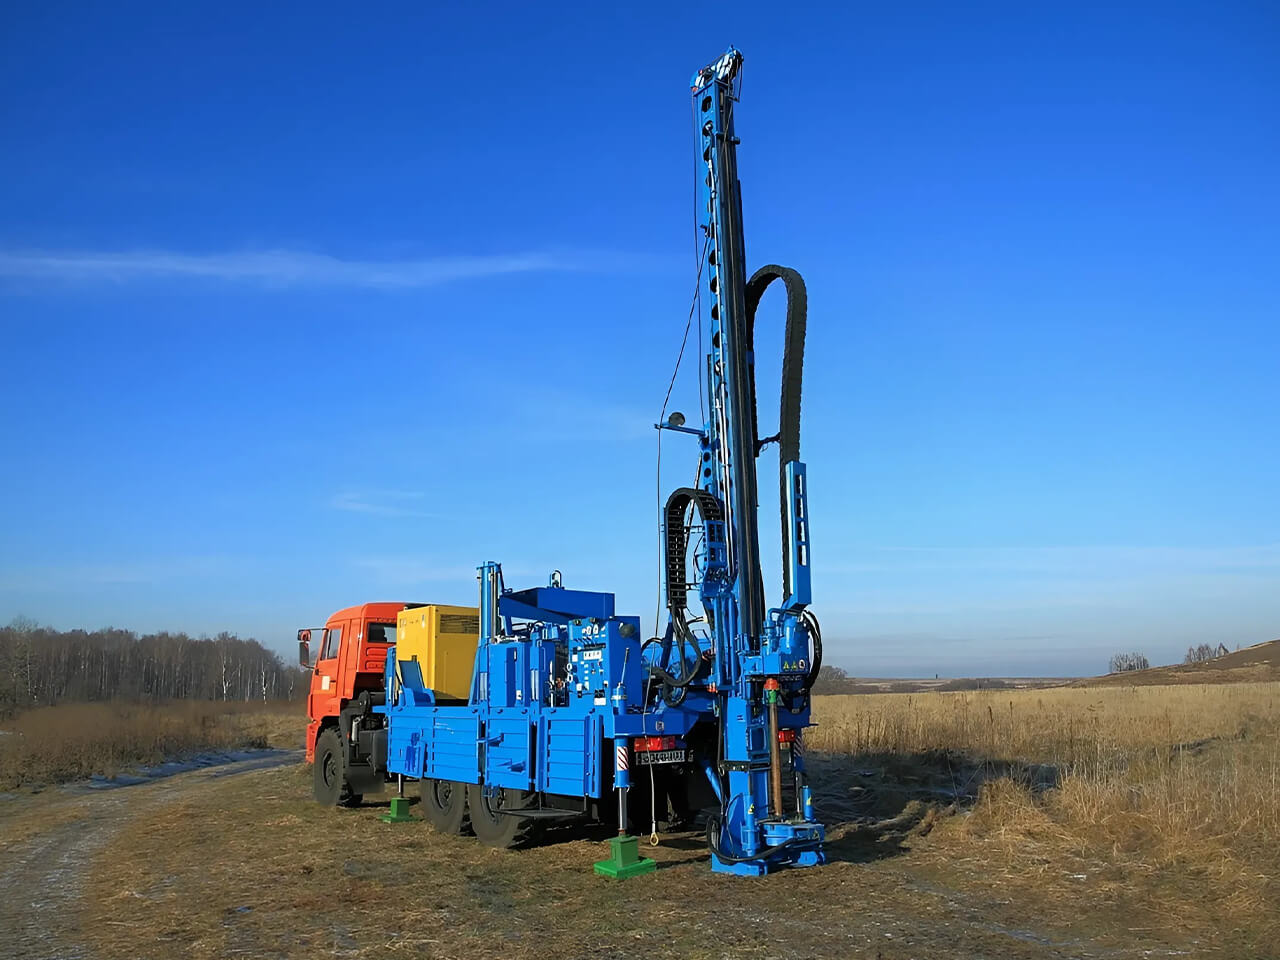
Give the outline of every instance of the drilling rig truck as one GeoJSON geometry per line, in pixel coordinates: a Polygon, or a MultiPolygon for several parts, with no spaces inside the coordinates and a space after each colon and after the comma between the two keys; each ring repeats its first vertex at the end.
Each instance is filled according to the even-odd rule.
{"type": "MultiPolygon", "coordinates": [[[[315,796],[325,804],[352,804],[390,782],[418,781],[424,815],[439,832],[473,834],[492,846],[517,846],[553,819],[617,817],[620,834],[627,831],[629,791],[653,819],[664,805],[705,819],[712,870],[744,875],[823,863],[824,826],[815,817],[802,746],[821,657],[821,635],[810,605],[810,543],[806,468],[799,455],[801,374],[806,322],[806,287],[796,270],[772,265],[746,274],[734,115],[744,58],[733,48],[692,77],[698,179],[699,293],[708,310],[710,341],[705,357],[706,409],[701,427],[686,426],[683,415],[664,411],[658,429],[681,435],[696,449],[697,482],[671,491],[662,511],[667,622],[662,635],[645,639],[639,617],[617,613],[613,594],[570,589],[555,571],[545,585],[510,589],[497,562],[480,564],[477,608],[405,603],[372,603],[340,610],[321,628],[299,631],[301,661],[314,670],[308,704],[307,759],[314,763],[315,796]],[[781,280],[787,299],[779,433],[760,438],[756,408],[754,316],[764,290],[781,280]],[[757,461],[768,443],[778,444],[783,584],[776,604],[766,603],[759,539],[757,461]]],[[[623,877],[649,863],[632,857],[603,872],[623,877]]]]}

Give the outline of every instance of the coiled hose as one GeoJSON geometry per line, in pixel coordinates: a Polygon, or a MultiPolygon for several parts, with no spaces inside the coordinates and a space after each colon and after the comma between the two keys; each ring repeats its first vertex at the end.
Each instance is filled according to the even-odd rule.
{"type": "MultiPolygon", "coordinates": [[[[791,557],[786,547],[790,534],[787,513],[789,494],[786,471],[786,463],[800,459],[800,420],[804,353],[807,324],[807,289],[799,271],[771,263],[758,269],[747,282],[745,293],[747,320],[745,327],[745,349],[753,356],[756,311],[767,288],[775,281],[783,281],[787,298],[781,383],[778,435],[761,440],[759,436],[756,385],[753,376],[749,385],[754,451],[757,457],[765,444],[776,441],[779,445],[779,502],[782,539],[782,597],[790,596],[792,580],[791,557]]],[[[683,645],[687,639],[695,644],[685,617],[688,590],[684,579],[687,532],[683,514],[692,505],[704,524],[723,521],[723,511],[718,500],[705,491],[685,487],[672,492],[665,507],[665,570],[668,607],[677,640],[683,645]]],[[[808,625],[815,645],[814,665],[806,682],[806,689],[815,682],[821,659],[821,641],[816,619],[809,614],[808,625]]],[[[675,678],[668,674],[663,679],[675,686],[686,686],[694,677],[675,678]]],[[[762,596],[759,609],[765,609],[762,596]]]]}

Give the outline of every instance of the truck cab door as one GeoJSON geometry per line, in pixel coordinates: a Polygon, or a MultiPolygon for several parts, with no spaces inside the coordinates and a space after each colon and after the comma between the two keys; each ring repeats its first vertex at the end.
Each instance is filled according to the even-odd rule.
{"type": "Polygon", "coordinates": [[[341,651],[344,640],[351,641],[343,635],[350,630],[350,623],[331,623],[325,628],[314,670],[315,674],[311,688],[313,701],[310,713],[314,717],[337,716],[341,709],[340,682],[341,651]]]}

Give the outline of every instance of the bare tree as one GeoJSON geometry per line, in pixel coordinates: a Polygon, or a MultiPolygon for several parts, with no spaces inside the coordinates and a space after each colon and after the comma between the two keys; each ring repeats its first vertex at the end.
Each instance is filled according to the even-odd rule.
{"type": "Polygon", "coordinates": [[[1110,658],[1109,673],[1119,673],[1150,669],[1150,664],[1146,656],[1139,652],[1119,653],[1110,658]]]}
{"type": "Polygon", "coordinates": [[[830,694],[847,692],[851,682],[846,671],[840,667],[829,665],[825,665],[820,668],[812,690],[819,694],[830,694]]]}
{"type": "Polygon", "coordinates": [[[1212,659],[1219,655],[1218,649],[1207,643],[1202,643],[1193,647],[1189,647],[1184,662],[1186,664],[1193,664],[1202,663],[1212,659]]]}

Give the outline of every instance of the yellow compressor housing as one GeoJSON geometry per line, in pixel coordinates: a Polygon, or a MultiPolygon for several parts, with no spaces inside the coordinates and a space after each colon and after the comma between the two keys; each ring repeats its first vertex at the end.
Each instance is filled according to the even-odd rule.
{"type": "Polygon", "coordinates": [[[403,662],[417,661],[425,688],[433,691],[437,699],[465,701],[469,698],[479,631],[478,608],[443,605],[427,605],[401,610],[397,616],[396,659],[403,662]]]}

